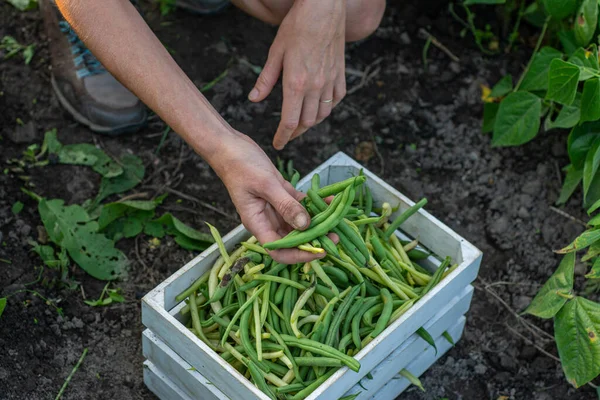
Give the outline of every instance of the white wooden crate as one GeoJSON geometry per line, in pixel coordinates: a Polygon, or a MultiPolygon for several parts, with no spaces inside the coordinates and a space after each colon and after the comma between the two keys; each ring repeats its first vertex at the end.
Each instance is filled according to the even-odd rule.
{"type": "MultiPolygon", "coordinates": [[[[475,279],[480,265],[482,255],[480,251],[427,212],[422,209],[402,225],[402,231],[399,236],[405,238],[418,238],[419,242],[439,258],[450,256],[458,266],[453,272],[419,301],[412,308],[385,330],[354,357],[362,364],[358,374],[345,367],[341,368],[306,399],[310,400],[340,397],[412,335],[416,330],[429,320],[445,305],[475,279]]],[[[202,372],[205,378],[223,391],[224,395],[232,399],[267,400],[266,396],[186,328],[176,317],[176,312],[180,307],[174,297],[184,290],[213,265],[219,254],[217,246],[213,245],[150,292],[142,300],[142,323],[163,340],[165,344],[197,370],[202,372]]],[[[358,174],[363,167],[342,153],[338,153],[300,181],[298,186],[301,191],[310,188],[310,179],[314,173],[320,173],[322,185],[342,180],[358,174]]],[[[381,206],[384,200],[399,208],[392,218],[404,211],[414,203],[366,169],[363,169],[376,206],[381,206]]],[[[235,245],[251,236],[241,225],[222,238],[230,252],[235,245]]],[[[437,258],[431,257],[422,264],[433,272],[440,262],[437,258]]]]}
{"type": "MultiPolygon", "coordinates": [[[[147,329],[143,334],[143,354],[155,367],[164,372],[183,393],[190,397],[200,398],[204,400],[224,400],[229,398],[198,371],[166,345],[163,340],[147,329]]],[[[359,384],[355,385],[346,395],[363,392],[356,399],[368,399],[364,388],[374,392],[391,380],[394,375],[427,349],[430,345],[416,334],[414,334],[371,371],[371,378],[364,377],[359,384]]],[[[450,330],[469,308],[473,293],[473,288],[470,284],[463,291],[440,310],[424,327],[434,338],[441,336],[444,331],[450,330]]]]}
{"type": "MultiPolygon", "coordinates": [[[[185,390],[175,381],[170,380],[174,375],[165,373],[151,360],[145,360],[144,365],[144,381],[148,388],[161,399],[180,400],[190,400],[194,399],[209,400],[231,400],[217,389],[217,395],[209,381],[198,391],[191,393],[185,390]]],[[[365,389],[357,384],[345,396],[352,394],[359,393],[357,399],[382,400],[394,400],[411,384],[408,380],[398,375],[399,370],[394,369],[391,377],[387,384],[377,391],[371,386],[367,387],[361,382],[365,389]]],[[[421,351],[420,355],[404,368],[418,377],[447,352],[452,347],[445,337],[438,337],[435,341],[437,349],[437,354],[431,346],[421,351]]],[[[458,341],[462,335],[466,321],[463,315],[454,325],[447,330],[454,342],[458,341]]],[[[152,333],[144,332],[145,338],[151,338],[152,333]]],[[[192,374],[196,371],[188,371],[192,367],[188,365],[187,373],[192,374]]],[[[200,378],[205,381],[204,377],[200,378]]]]}

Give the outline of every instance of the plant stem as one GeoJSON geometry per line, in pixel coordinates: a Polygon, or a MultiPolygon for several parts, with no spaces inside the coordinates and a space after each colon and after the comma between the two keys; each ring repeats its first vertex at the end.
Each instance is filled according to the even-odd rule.
{"type": "Polygon", "coordinates": [[[88,351],[88,348],[85,348],[80,358],[67,378],[64,383],[56,397],[55,400],[59,400],[63,394],[70,381],[80,366],[88,351]]]}
{"type": "Polygon", "coordinates": [[[539,37],[533,52],[526,67],[521,76],[513,91],[513,92],[517,92],[525,76],[528,72],[532,64],[535,57],[538,52],[547,30],[551,18],[549,15],[546,19],[539,37]]]}
{"type": "Polygon", "coordinates": [[[515,24],[511,33],[509,37],[509,43],[506,49],[506,53],[510,52],[518,34],[518,30],[520,26],[521,21],[524,14],[524,7],[526,2],[522,0],[519,10],[515,24]]]}

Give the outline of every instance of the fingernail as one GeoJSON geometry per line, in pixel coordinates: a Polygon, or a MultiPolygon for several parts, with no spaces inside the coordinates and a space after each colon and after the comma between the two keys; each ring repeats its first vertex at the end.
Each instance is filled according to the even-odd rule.
{"type": "Polygon", "coordinates": [[[257,89],[255,88],[253,88],[249,94],[248,97],[250,101],[254,100],[258,97],[259,93],[257,89]]]}
{"type": "Polygon", "coordinates": [[[296,215],[294,219],[294,226],[296,229],[300,229],[304,228],[307,224],[308,222],[307,218],[304,214],[300,213],[301,214],[296,215]]]}

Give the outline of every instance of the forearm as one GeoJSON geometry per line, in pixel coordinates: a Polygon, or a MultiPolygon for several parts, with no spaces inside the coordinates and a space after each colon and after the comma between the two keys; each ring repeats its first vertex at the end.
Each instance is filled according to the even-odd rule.
{"type": "Polygon", "coordinates": [[[217,162],[214,156],[220,153],[230,135],[232,139],[236,134],[214,109],[179,67],[128,0],[55,0],[61,12],[94,54],[117,79],[136,95],[178,133],[204,158],[212,165],[217,162]]]}

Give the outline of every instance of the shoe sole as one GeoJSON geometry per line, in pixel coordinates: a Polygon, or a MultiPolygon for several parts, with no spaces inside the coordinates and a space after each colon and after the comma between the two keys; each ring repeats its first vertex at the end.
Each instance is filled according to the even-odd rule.
{"type": "Polygon", "coordinates": [[[142,122],[135,124],[126,124],[115,127],[110,127],[99,125],[91,121],[79,112],[76,109],[62,94],[58,87],[58,86],[53,75],[51,77],[51,83],[54,91],[60,103],[73,118],[78,122],[86,126],[95,133],[111,136],[116,136],[137,131],[146,124],[147,120],[145,117],[142,122]]]}

